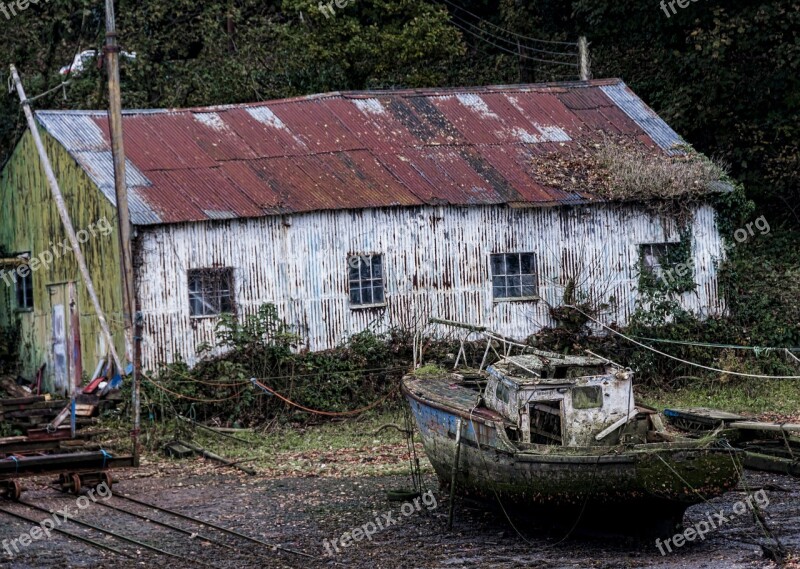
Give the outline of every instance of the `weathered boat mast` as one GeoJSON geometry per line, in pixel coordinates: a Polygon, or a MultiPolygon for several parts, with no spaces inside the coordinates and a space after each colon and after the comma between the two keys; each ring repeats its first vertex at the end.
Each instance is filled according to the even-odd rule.
{"type": "Polygon", "coordinates": [[[140,401],[139,396],[139,334],[135,332],[136,310],[136,300],[132,261],[131,226],[127,191],[126,164],[123,136],[119,62],[120,47],[117,41],[114,6],[114,0],[106,0],[106,42],[104,48],[104,54],[108,77],[109,101],[109,111],[108,115],[114,170],[116,203],[118,215],[118,231],[120,247],[122,292],[123,296],[124,320],[127,349],[132,356],[133,368],[132,377],[132,404],[134,412],[132,435],[134,465],[138,466],[139,460],[140,401]]]}

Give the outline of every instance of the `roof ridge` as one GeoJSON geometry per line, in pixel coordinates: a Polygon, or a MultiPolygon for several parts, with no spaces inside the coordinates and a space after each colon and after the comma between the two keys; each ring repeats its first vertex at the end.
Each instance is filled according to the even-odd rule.
{"type": "MultiPolygon", "coordinates": [[[[391,89],[334,91],[268,100],[192,107],[124,109],[123,114],[128,116],[165,113],[169,114],[190,112],[195,113],[208,113],[273,105],[280,105],[334,98],[356,99],[389,96],[427,97],[474,93],[490,93],[550,91],[558,89],[578,89],[625,84],[620,78],[607,78],[585,81],[575,81],[507,84],[460,87],[432,87],[391,89]]],[[[95,109],[71,110],[46,109],[35,112],[50,115],[105,115],[108,111],[95,109]]]]}

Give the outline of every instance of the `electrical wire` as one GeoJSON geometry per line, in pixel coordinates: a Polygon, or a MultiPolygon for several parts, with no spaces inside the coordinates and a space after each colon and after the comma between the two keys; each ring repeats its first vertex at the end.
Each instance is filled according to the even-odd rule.
{"type": "Polygon", "coordinates": [[[154,386],[158,389],[171,395],[178,398],[206,404],[213,403],[218,403],[231,400],[231,396],[219,399],[205,399],[197,398],[175,392],[165,387],[159,383],[142,374],[143,379],[154,386]]]}
{"type": "Polygon", "coordinates": [[[459,20],[460,22],[480,31],[493,38],[507,43],[514,47],[541,54],[569,57],[578,57],[578,52],[571,53],[565,52],[559,52],[531,47],[518,42],[518,41],[511,40],[487,31],[479,26],[464,19],[456,15],[451,15],[451,17],[459,20]]]}
{"type": "Polygon", "coordinates": [[[463,31],[486,43],[491,45],[500,50],[515,56],[516,57],[527,60],[556,65],[567,66],[577,68],[579,67],[578,63],[570,63],[558,61],[552,61],[528,56],[515,52],[497,44],[467,29],[455,22],[450,22],[463,31]]]}
{"type": "Polygon", "coordinates": [[[552,40],[544,40],[542,39],[529,37],[506,29],[484,20],[477,15],[456,4],[449,0],[442,0],[447,4],[470,15],[471,16],[499,30],[516,37],[530,41],[543,43],[547,44],[577,46],[577,42],[568,42],[552,40]]]}

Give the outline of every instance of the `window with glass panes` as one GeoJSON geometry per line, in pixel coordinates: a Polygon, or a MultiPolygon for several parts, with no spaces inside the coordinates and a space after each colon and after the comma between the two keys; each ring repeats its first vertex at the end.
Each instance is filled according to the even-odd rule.
{"type": "Polygon", "coordinates": [[[349,285],[351,306],[359,306],[380,305],[385,303],[383,272],[383,259],[381,254],[372,254],[370,255],[356,255],[348,258],[349,285]]]}
{"type": "Polygon", "coordinates": [[[195,317],[214,316],[223,313],[234,313],[234,280],[232,268],[208,268],[206,269],[192,269],[188,271],[188,278],[190,315],[195,317]]]}
{"type": "MultiPolygon", "coordinates": [[[[13,268],[10,276],[15,285],[16,309],[25,311],[34,309],[33,286],[33,273],[28,265],[22,264],[13,268]]],[[[25,263],[29,260],[31,256],[30,252],[25,252],[17,255],[21,262],[25,263]]]]}
{"type": "Polygon", "coordinates": [[[504,253],[491,255],[491,264],[493,295],[495,299],[531,299],[538,298],[538,288],[535,257],[534,253],[504,253]]]}

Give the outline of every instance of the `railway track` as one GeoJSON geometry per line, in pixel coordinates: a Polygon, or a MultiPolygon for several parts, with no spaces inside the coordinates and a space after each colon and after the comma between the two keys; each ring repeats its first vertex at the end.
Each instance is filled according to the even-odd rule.
{"type": "MultiPolygon", "coordinates": [[[[260,540],[228,528],[122,494],[114,493],[110,499],[94,501],[94,505],[114,511],[162,529],[173,537],[177,536],[193,544],[202,543],[204,547],[204,558],[209,559],[210,548],[216,548],[228,564],[238,567],[247,566],[274,566],[281,554],[310,559],[316,559],[313,555],[260,540]],[[133,505],[133,509],[125,508],[121,504],[133,505]],[[178,525],[173,518],[177,518],[183,525],[178,525]]],[[[139,550],[134,554],[118,547],[102,543],[96,538],[55,527],[51,531],[94,548],[125,558],[141,560],[140,551],[144,550],[170,561],[181,560],[181,566],[215,567],[219,566],[181,552],[171,551],[130,535],[111,530],[70,515],[26,501],[16,501],[7,499],[0,502],[0,514],[38,526],[42,520],[29,516],[30,512],[52,516],[57,515],[67,523],[83,528],[85,533],[98,534],[139,550]]]]}

